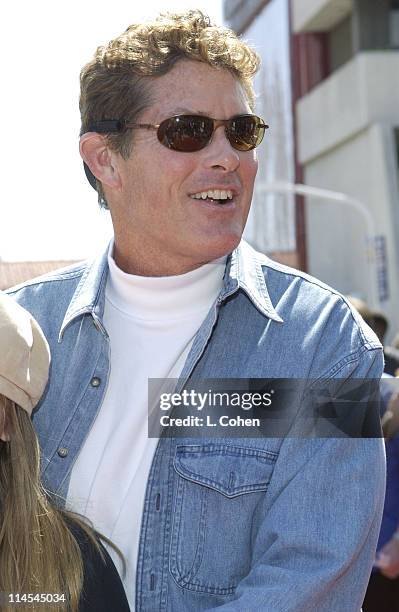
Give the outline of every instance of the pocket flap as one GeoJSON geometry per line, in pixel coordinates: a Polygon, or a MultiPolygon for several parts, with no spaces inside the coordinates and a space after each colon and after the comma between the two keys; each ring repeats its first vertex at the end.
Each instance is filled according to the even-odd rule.
{"type": "Polygon", "coordinates": [[[174,468],[179,475],[188,480],[216,490],[228,497],[233,497],[247,493],[267,490],[277,456],[274,452],[251,448],[213,444],[204,446],[198,445],[181,445],[177,446],[174,462],[174,468]]]}

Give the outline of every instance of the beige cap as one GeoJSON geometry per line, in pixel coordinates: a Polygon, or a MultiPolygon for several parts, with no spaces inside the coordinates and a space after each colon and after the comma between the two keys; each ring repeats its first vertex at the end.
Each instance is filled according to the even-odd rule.
{"type": "Polygon", "coordinates": [[[23,408],[30,414],[40,399],[42,395],[48,379],[50,356],[49,346],[39,325],[29,313],[6,294],[0,291],[0,393],[10,399],[23,408]]]}

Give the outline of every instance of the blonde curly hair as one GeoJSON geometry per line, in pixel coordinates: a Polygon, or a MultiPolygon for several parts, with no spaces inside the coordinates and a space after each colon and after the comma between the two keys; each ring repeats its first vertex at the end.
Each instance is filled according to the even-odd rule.
{"type": "MultiPolygon", "coordinates": [[[[213,25],[208,17],[199,10],[192,10],[182,13],[163,12],[154,21],[130,25],[124,33],[112,40],[105,46],[98,47],[93,60],[84,66],[80,75],[81,94],[80,99],[81,125],[81,134],[89,131],[92,124],[98,121],[109,119],[123,119],[133,123],[141,112],[151,104],[151,80],[147,78],[162,75],[168,72],[177,61],[184,59],[204,62],[213,67],[229,70],[241,83],[247,96],[250,107],[254,108],[254,94],[252,79],[259,66],[259,56],[230,29],[213,25]]],[[[131,151],[131,131],[127,130],[117,134],[107,134],[109,145],[127,160],[131,151]]]]}

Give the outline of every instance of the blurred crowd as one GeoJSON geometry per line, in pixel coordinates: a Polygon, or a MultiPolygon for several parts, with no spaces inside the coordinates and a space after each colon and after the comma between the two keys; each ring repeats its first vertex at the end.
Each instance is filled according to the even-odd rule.
{"type": "Polygon", "coordinates": [[[394,612],[399,611],[399,333],[396,334],[391,345],[385,343],[388,327],[388,320],[382,312],[370,309],[365,302],[349,295],[348,299],[376,334],[383,346],[385,363],[384,373],[381,383],[381,416],[382,428],[385,440],[387,464],[387,472],[386,493],[383,518],[377,549],[377,554],[363,605],[363,612],[394,612]]]}

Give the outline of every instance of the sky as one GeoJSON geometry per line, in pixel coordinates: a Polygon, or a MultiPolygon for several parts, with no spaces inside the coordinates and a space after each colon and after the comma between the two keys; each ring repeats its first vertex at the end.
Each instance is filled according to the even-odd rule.
{"type": "Polygon", "coordinates": [[[130,23],[153,16],[162,10],[201,8],[216,22],[222,23],[222,0],[173,1],[148,0],[144,3],[122,0],[87,0],[67,2],[16,0],[2,7],[0,23],[0,47],[2,56],[1,135],[0,259],[4,261],[81,259],[92,256],[101,250],[112,233],[108,212],[99,210],[95,191],[87,184],[78,150],[80,120],[78,108],[80,68],[92,58],[95,48],[121,33],[130,23]]]}

